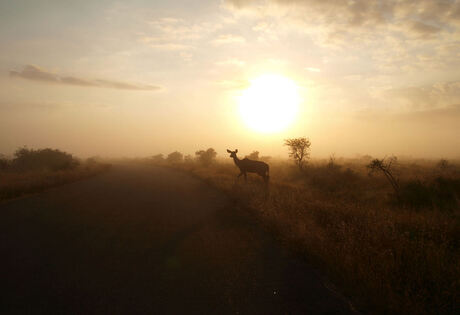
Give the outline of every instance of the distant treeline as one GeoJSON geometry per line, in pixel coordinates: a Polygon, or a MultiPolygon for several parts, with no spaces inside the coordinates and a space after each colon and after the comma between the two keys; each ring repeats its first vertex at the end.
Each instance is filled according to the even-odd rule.
{"type": "MultiPolygon", "coordinates": [[[[191,154],[183,155],[180,151],[175,151],[167,155],[166,157],[162,154],[157,154],[151,157],[152,161],[157,164],[166,163],[176,164],[177,163],[184,163],[197,162],[204,166],[209,166],[216,162],[217,153],[214,148],[209,148],[205,150],[202,149],[195,152],[195,156],[189,155],[191,154]]],[[[263,156],[259,157],[259,151],[252,151],[254,152],[244,157],[253,160],[269,161],[272,158],[269,156],[263,156]]]]}

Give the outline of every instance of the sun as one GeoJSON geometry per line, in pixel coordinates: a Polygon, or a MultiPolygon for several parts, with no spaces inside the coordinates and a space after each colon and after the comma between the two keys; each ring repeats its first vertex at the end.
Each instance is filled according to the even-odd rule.
{"type": "Polygon", "coordinates": [[[293,80],[283,76],[271,74],[267,74],[250,81],[250,86],[241,94],[239,101],[239,108],[240,114],[244,122],[252,129],[259,132],[268,133],[272,133],[281,131],[286,128],[293,122],[297,115],[300,99],[297,86],[293,80]]]}

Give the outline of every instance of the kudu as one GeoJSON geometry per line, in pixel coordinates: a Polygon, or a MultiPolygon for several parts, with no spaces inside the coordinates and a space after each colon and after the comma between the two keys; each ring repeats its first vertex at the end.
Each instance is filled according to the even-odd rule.
{"type": "Polygon", "coordinates": [[[243,174],[246,182],[247,182],[247,173],[255,173],[262,177],[265,183],[268,183],[269,177],[269,165],[261,161],[257,161],[248,159],[249,158],[240,159],[235,155],[239,150],[232,151],[227,149],[227,152],[230,153],[230,157],[233,158],[235,165],[240,169],[240,173],[237,178],[239,179],[243,174]]]}

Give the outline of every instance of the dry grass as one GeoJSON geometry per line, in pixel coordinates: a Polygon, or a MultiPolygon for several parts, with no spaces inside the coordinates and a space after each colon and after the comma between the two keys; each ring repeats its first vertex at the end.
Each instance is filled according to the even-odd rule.
{"type": "Polygon", "coordinates": [[[111,165],[94,162],[89,163],[85,163],[75,168],[66,170],[56,171],[47,170],[35,171],[16,171],[12,170],[4,171],[0,171],[0,201],[18,197],[27,194],[40,192],[48,188],[79,180],[85,178],[98,174],[110,168],[111,165]]]}
{"type": "MultiPolygon", "coordinates": [[[[246,185],[242,180],[236,184],[235,179],[238,172],[234,164],[221,162],[205,168],[193,163],[179,164],[175,167],[191,173],[227,193],[239,202],[255,212],[262,223],[270,227],[291,247],[304,255],[323,270],[347,295],[351,296],[357,306],[372,313],[453,314],[458,300],[460,272],[459,233],[459,208],[449,212],[407,209],[390,204],[388,196],[391,191],[384,178],[377,176],[369,177],[363,163],[340,161],[341,167],[331,167],[319,162],[308,168],[305,175],[300,175],[286,163],[271,163],[271,183],[267,195],[261,179],[253,176],[246,185]]],[[[416,173],[417,178],[427,178],[436,172],[434,165],[420,166],[404,163],[399,169],[401,178],[412,178],[416,173]]],[[[456,169],[448,176],[459,176],[456,169]]]]}

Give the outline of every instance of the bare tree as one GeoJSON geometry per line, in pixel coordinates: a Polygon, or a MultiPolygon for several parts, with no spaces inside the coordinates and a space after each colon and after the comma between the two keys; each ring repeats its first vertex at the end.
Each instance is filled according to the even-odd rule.
{"type": "Polygon", "coordinates": [[[396,163],[397,159],[396,157],[392,157],[388,159],[375,159],[370,162],[367,166],[370,170],[371,173],[377,170],[382,172],[390,183],[394,190],[397,197],[398,199],[399,197],[400,186],[398,181],[395,177],[393,173],[394,173],[392,166],[396,163]]]}
{"type": "Polygon", "coordinates": [[[437,163],[437,167],[442,171],[443,171],[447,170],[450,166],[450,163],[446,159],[442,159],[437,163]]]}
{"type": "Polygon", "coordinates": [[[340,169],[341,166],[336,162],[336,158],[334,153],[330,155],[328,164],[327,165],[328,168],[334,170],[340,169]]]}
{"type": "Polygon", "coordinates": [[[311,144],[310,140],[305,137],[297,138],[285,139],[285,145],[289,147],[289,157],[291,157],[300,170],[303,170],[304,165],[309,157],[310,153],[309,152],[311,144]]]}

